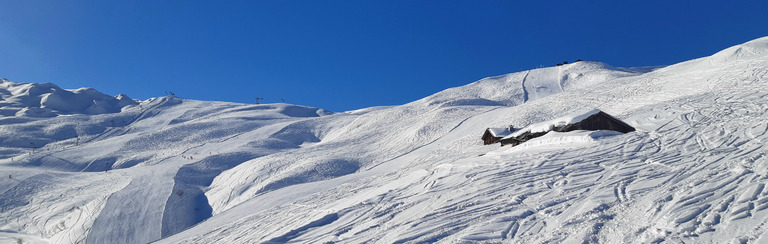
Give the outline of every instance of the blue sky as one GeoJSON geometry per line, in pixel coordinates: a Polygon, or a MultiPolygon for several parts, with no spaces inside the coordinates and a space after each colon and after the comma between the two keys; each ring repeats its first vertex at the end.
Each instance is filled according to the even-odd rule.
{"type": "Polygon", "coordinates": [[[256,96],[265,98],[264,102],[285,102],[342,111],[374,106],[403,104],[451,87],[467,84],[485,77],[505,74],[578,59],[595,60],[622,67],[666,65],[712,54],[727,47],[768,35],[768,0],[724,1],[336,1],[15,1],[0,0],[0,76],[18,82],[52,82],[64,88],[92,87],[111,95],[122,93],[140,99],[163,96],[167,90],[189,99],[256,103],[256,96]]]}

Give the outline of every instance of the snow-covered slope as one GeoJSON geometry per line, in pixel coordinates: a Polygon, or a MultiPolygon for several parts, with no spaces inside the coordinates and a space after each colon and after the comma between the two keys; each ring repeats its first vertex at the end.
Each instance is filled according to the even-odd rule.
{"type": "Polygon", "coordinates": [[[579,87],[585,87],[621,77],[636,76],[654,70],[650,68],[642,68],[634,69],[616,68],[602,63],[589,61],[582,61],[567,65],[543,68],[487,78],[464,86],[448,89],[415,102],[430,105],[441,104],[445,106],[492,106],[496,105],[513,106],[579,87]]]}
{"type": "Polygon", "coordinates": [[[70,90],[62,89],[55,85],[50,83],[38,84],[22,84],[9,81],[5,79],[0,79],[0,115],[7,116],[46,117],[53,117],[63,114],[99,114],[120,112],[122,108],[131,105],[136,105],[137,102],[122,94],[115,97],[109,96],[90,88],[82,88],[74,90],[70,90]]]}
{"type": "Polygon", "coordinates": [[[768,125],[768,38],[761,38],[706,57],[658,69],[622,69],[595,62],[581,62],[488,78],[460,87],[452,88],[402,106],[378,107],[333,114],[320,109],[284,104],[253,105],[187,100],[171,97],[153,99],[122,108],[121,112],[101,114],[55,110],[67,116],[36,117],[15,113],[1,117],[0,171],[9,175],[0,178],[0,202],[0,240],[107,243],[140,243],[158,240],[162,243],[359,242],[507,242],[522,243],[563,242],[761,242],[768,222],[768,162],[765,157],[768,125]],[[639,130],[631,133],[589,132],[552,133],[517,147],[483,146],[479,138],[487,127],[525,126],[586,109],[600,109],[625,121],[639,130]]]}

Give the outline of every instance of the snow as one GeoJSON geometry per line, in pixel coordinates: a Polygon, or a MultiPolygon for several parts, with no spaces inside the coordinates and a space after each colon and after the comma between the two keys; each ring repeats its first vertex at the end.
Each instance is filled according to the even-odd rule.
{"type": "Polygon", "coordinates": [[[551,120],[537,123],[529,125],[519,130],[518,130],[502,139],[517,137],[525,133],[534,133],[547,132],[552,130],[556,127],[577,123],[587,118],[602,111],[596,109],[592,109],[592,110],[576,112],[551,120]]]}
{"type": "Polygon", "coordinates": [[[638,76],[654,69],[629,69],[612,67],[602,63],[591,61],[583,61],[562,66],[543,68],[486,78],[464,86],[447,89],[412,103],[417,104],[447,106],[514,106],[552,95],[561,93],[570,89],[574,89],[620,78],[638,76]]]}
{"type": "MultiPolygon", "coordinates": [[[[532,139],[524,143],[514,147],[510,147],[510,151],[528,150],[532,148],[545,146],[549,149],[559,146],[569,147],[576,144],[589,143],[594,142],[603,137],[619,135],[623,133],[607,130],[593,131],[589,131],[575,130],[577,131],[565,132],[559,132],[551,131],[540,137],[532,139]]],[[[499,153],[491,152],[495,154],[488,153],[494,155],[499,153]]]]}
{"type": "Polygon", "coordinates": [[[508,129],[509,128],[488,128],[488,130],[494,138],[495,137],[503,137],[507,136],[513,132],[508,129]]]}
{"type": "Polygon", "coordinates": [[[439,242],[584,243],[645,242],[748,243],[765,240],[768,217],[768,147],[768,68],[768,37],[723,50],[715,55],[660,68],[617,68],[595,62],[582,62],[493,77],[446,90],[408,104],[334,113],[317,108],[286,104],[244,104],[198,101],[166,96],[137,102],[121,96],[106,98],[93,89],[67,90],[48,84],[0,83],[0,232],[0,243],[78,243],[82,242],[129,243],[184,243],[339,242],[348,243],[439,242]],[[551,132],[515,147],[487,147],[478,139],[485,129],[545,122],[542,128],[578,120],[593,112],[584,108],[601,108],[639,130],[625,134],[603,131],[551,132]]]}
{"type": "Polygon", "coordinates": [[[0,79],[0,96],[2,100],[0,104],[2,115],[8,116],[10,115],[34,117],[54,117],[63,114],[99,114],[120,112],[123,107],[139,104],[126,95],[122,94],[115,97],[109,96],[99,92],[91,88],[82,88],[74,90],[62,89],[55,85],[50,83],[38,84],[25,84],[12,82],[5,79],[0,79]]]}

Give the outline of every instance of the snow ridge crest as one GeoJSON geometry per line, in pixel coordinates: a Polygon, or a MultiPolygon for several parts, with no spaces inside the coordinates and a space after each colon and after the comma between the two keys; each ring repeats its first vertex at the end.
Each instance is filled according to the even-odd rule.
{"type": "Polygon", "coordinates": [[[10,81],[6,79],[0,79],[0,112],[0,116],[50,117],[54,117],[65,114],[99,114],[120,112],[124,107],[138,104],[138,102],[123,94],[116,96],[109,96],[91,88],[82,88],[71,90],[67,89],[63,89],[52,83],[18,83],[10,81]]]}

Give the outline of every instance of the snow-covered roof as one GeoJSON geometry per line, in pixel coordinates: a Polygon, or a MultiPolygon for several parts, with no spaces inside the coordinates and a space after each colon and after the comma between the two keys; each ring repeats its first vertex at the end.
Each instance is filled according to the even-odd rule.
{"type": "Polygon", "coordinates": [[[514,132],[501,139],[505,139],[517,137],[527,132],[536,133],[551,131],[556,127],[577,123],[601,111],[597,109],[586,111],[584,110],[551,120],[538,123],[532,124],[514,132]]]}
{"type": "Polygon", "coordinates": [[[513,133],[507,128],[488,128],[487,130],[490,132],[493,137],[504,137],[509,135],[513,133]]]}

